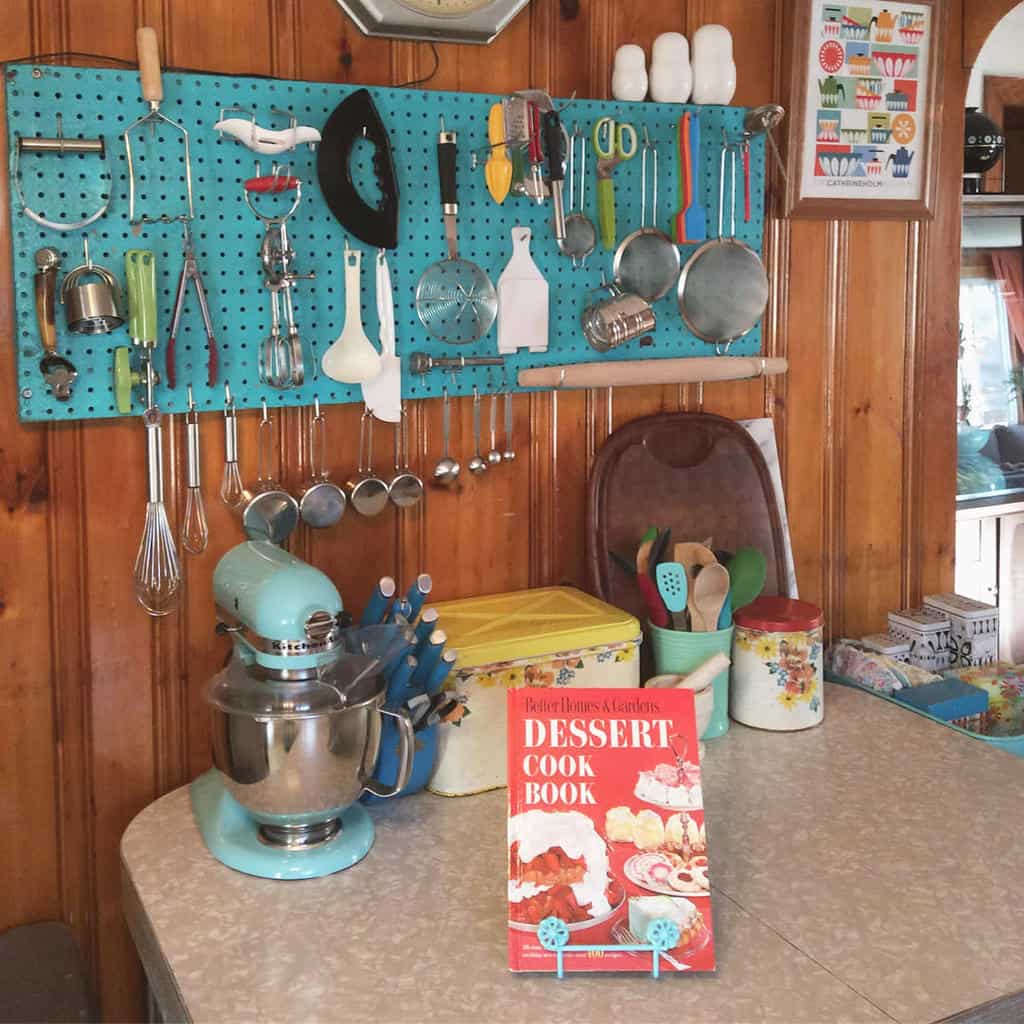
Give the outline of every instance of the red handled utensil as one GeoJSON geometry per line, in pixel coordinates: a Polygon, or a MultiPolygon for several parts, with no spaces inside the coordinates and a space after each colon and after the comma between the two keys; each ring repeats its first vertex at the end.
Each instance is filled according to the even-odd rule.
{"type": "Polygon", "coordinates": [[[677,142],[680,154],[680,191],[682,199],[682,207],[676,215],[674,223],[674,241],[678,244],[691,244],[705,241],[707,236],[705,215],[703,206],[696,197],[696,166],[699,160],[700,139],[699,120],[697,115],[686,112],[679,121],[677,129],[677,142]]]}
{"type": "Polygon", "coordinates": [[[749,223],[751,219],[751,191],[750,168],[750,148],[749,141],[745,140],[742,147],[742,159],[744,179],[744,219],[745,223],[749,223]]]}
{"type": "Polygon", "coordinates": [[[250,178],[245,181],[244,187],[247,192],[270,193],[277,193],[297,189],[301,180],[294,176],[288,175],[271,174],[250,178]]]}
{"type": "Polygon", "coordinates": [[[651,623],[660,628],[668,628],[669,624],[668,613],[654,581],[646,572],[639,572],[636,577],[637,584],[645,603],[651,623]]]}

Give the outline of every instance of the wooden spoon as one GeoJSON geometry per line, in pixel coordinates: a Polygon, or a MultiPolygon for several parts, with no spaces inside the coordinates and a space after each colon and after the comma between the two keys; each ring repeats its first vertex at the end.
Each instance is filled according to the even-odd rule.
{"type": "Polygon", "coordinates": [[[729,594],[730,580],[727,568],[716,562],[702,568],[694,583],[693,608],[691,615],[692,627],[695,632],[709,632],[717,629],[722,607],[729,594]]]}
{"type": "MultiPolygon", "coordinates": [[[[687,607],[692,619],[694,614],[694,586],[699,570],[706,566],[717,564],[717,559],[708,546],[695,542],[681,542],[674,545],[674,560],[684,566],[687,576],[688,588],[687,607]]],[[[694,631],[699,631],[695,624],[694,631]]]]}

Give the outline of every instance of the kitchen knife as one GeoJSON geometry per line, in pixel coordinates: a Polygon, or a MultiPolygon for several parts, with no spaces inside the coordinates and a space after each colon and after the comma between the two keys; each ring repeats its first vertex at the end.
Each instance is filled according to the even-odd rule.
{"type": "Polygon", "coordinates": [[[441,661],[444,646],[447,641],[447,634],[441,629],[436,629],[431,635],[427,643],[419,648],[418,665],[411,681],[412,688],[417,691],[425,691],[431,680],[433,671],[441,661]]]}
{"type": "Polygon", "coordinates": [[[363,626],[378,624],[382,622],[389,602],[396,592],[396,584],[393,578],[386,576],[379,580],[365,607],[359,624],[363,626]]]}
{"type": "Polygon", "coordinates": [[[420,613],[426,599],[432,589],[432,577],[428,574],[419,574],[406,595],[406,600],[411,610],[411,620],[415,619],[420,613]]]}
{"type": "Polygon", "coordinates": [[[435,665],[426,688],[426,692],[431,695],[439,693],[458,659],[458,651],[453,649],[448,649],[443,653],[439,662],[435,665]]]}
{"type": "Polygon", "coordinates": [[[417,660],[411,655],[406,655],[392,673],[388,681],[386,695],[386,705],[395,707],[403,702],[412,676],[417,666],[417,660]]]}
{"type": "Polygon", "coordinates": [[[420,616],[420,620],[415,629],[415,633],[417,646],[421,645],[426,642],[429,637],[436,627],[439,616],[439,614],[436,608],[431,607],[423,610],[420,616]]]}

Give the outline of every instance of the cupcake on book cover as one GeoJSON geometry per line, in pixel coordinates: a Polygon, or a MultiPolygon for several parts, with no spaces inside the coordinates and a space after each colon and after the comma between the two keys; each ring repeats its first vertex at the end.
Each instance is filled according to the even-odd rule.
{"type": "Polygon", "coordinates": [[[693,694],[686,690],[624,690],[526,687],[508,692],[508,859],[509,967],[514,971],[555,971],[556,956],[538,941],[538,925],[551,916],[567,925],[568,941],[563,951],[565,971],[650,971],[652,954],[616,948],[647,943],[648,928],[657,920],[669,920],[677,926],[680,940],[662,959],[662,971],[713,971],[714,959],[707,846],[693,694]]]}

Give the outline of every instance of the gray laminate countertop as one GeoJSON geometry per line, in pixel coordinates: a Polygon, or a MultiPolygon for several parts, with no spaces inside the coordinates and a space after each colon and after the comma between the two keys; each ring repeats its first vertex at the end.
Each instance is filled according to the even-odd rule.
{"type": "Polygon", "coordinates": [[[707,744],[704,773],[717,965],[715,975],[667,975],[657,982],[643,975],[512,975],[507,969],[505,791],[454,799],[424,794],[372,806],[377,842],[365,860],[347,871],[315,880],[282,882],[245,876],[219,864],[207,851],[193,822],[187,786],[169,794],[139,813],[122,838],[124,910],[163,1013],[205,1022],[523,1022],[645,1022],[686,1020],[686,1024],[932,1022],[984,1004],[976,1019],[988,1022],[1024,1020],[1024,939],[1018,893],[1024,867],[1020,822],[1024,801],[1024,761],[863,693],[827,685],[825,724],[807,732],[778,734],[737,727],[707,744]]]}

